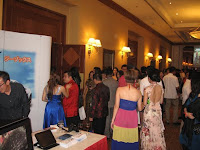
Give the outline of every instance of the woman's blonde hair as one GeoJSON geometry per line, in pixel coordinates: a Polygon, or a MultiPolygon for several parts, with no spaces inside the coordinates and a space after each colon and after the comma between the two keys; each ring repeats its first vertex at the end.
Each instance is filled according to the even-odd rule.
{"type": "Polygon", "coordinates": [[[136,79],[137,81],[138,77],[138,71],[136,70],[129,70],[125,72],[124,75],[126,82],[127,83],[134,83],[136,79]]]}

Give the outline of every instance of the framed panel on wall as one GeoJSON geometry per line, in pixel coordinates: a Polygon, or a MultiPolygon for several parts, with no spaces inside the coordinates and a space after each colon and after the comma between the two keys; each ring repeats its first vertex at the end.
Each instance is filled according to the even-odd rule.
{"type": "Polygon", "coordinates": [[[137,57],[138,43],[139,42],[135,41],[128,39],[128,46],[130,47],[131,51],[129,55],[127,60],[127,64],[135,66],[137,66],[137,57]]]}
{"type": "Polygon", "coordinates": [[[114,50],[104,49],[103,50],[103,68],[111,67],[113,70],[114,66],[115,54],[115,51],[114,50]]]}
{"type": "Polygon", "coordinates": [[[35,34],[51,36],[53,40],[53,42],[65,44],[66,38],[65,40],[66,32],[66,16],[57,12],[41,7],[25,1],[19,0],[4,0],[3,7],[3,24],[2,29],[4,30],[17,32],[35,34]]]}

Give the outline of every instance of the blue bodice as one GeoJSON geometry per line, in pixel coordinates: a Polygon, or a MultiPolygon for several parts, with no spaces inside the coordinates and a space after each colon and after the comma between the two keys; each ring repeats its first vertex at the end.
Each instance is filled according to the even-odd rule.
{"type": "Polygon", "coordinates": [[[137,102],[132,101],[123,99],[120,99],[120,108],[126,110],[135,110],[137,107],[137,102]]]}

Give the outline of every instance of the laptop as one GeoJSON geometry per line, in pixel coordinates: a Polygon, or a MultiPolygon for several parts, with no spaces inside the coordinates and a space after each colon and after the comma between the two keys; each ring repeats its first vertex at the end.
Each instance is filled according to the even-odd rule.
{"type": "Polygon", "coordinates": [[[51,131],[52,130],[45,130],[39,133],[35,134],[35,136],[38,142],[37,146],[42,149],[49,149],[59,145],[60,144],[56,143],[56,141],[51,131]]]}
{"type": "Polygon", "coordinates": [[[0,149],[13,150],[19,149],[28,150],[33,150],[33,146],[32,137],[31,132],[32,134],[30,119],[28,118],[22,118],[24,119],[18,120],[16,121],[6,125],[0,127],[0,149]]]}

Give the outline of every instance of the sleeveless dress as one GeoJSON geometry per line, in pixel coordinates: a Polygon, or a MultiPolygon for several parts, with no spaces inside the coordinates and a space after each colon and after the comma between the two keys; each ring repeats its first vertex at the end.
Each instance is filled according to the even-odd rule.
{"type": "Polygon", "coordinates": [[[59,94],[60,87],[58,87],[58,89],[55,95],[52,96],[52,100],[48,100],[47,104],[46,105],[44,116],[44,119],[43,128],[47,128],[51,126],[49,125],[54,125],[58,123],[59,121],[63,121],[64,123],[65,128],[67,125],[66,126],[66,121],[64,112],[61,102],[61,95],[57,95],[58,92],[59,94]]]}
{"type": "MultiPolygon", "coordinates": [[[[162,119],[162,113],[160,105],[160,102],[155,103],[155,105],[150,99],[150,103],[146,105],[144,112],[143,119],[143,125],[141,131],[141,149],[144,150],[166,150],[166,145],[164,135],[164,127],[162,119]]],[[[147,92],[149,99],[151,94],[151,93],[156,84],[152,84],[146,89],[144,90],[147,92]]]]}
{"type": "Polygon", "coordinates": [[[116,115],[115,121],[114,122],[113,133],[112,146],[112,150],[137,150],[139,149],[138,134],[138,118],[136,109],[137,107],[137,102],[132,101],[123,99],[120,99],[120,106],[116,115]]]}

